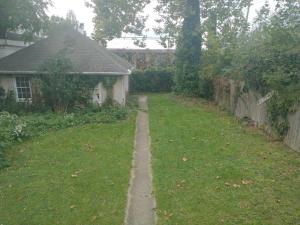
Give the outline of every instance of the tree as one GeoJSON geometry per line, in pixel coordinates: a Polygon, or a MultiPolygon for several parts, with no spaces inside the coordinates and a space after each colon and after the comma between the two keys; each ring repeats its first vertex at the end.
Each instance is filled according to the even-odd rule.
{"type": "MultiPolygon", "coordinates": [[[[246,16],[244,12],[251,4],[252,0],[202,0],[201,2],[200,0],[201,8],[202,34],[207,35],[209,31],[215,35],[225,37],[224,41],[227,42],[231,39],[233,34],[235,36],[247,27],[248,27],[246,16]],[[223,35],[226,33],[231,35],[223,35]]],[[[185,0],[158,0],[158,5],[155,10],[160,14],[160,18],[157,20],[160,24],[155,30],[158,35],[160,35],[161,42],[165,47],[174,45],[179,35],[185,13],[184,8],[185,0]]]]}
{"type": "Polygon", "coordinates": [[[79,22],[76,17],[75,13],[71,10],[67,13],[66,18],[65,18],[57,16],[51,16],[51,17],[47,23],[47,24],[42,32],[46,35],[53,32],[57,32],[57,30],[64,30],[70,28],[77,30],[78,30],[79,26],[79,22]]]}
{"type": "Polygon", "coordinates": [[[70,61],[66,58],[62,56],[52,58],[45,62],[41,69],[41,74],[39,78],[39,82],[44,101],[47,106],[51,107],[53,111],[58,112],[62,112],[66,111],[66,110],[69,105],[69,103],[72,99],[72,93],[74,90],[72,83],[73,76],[67,75],[68,72],[71,72],[73,67],[70,61]]]}
{"type": "Polygon", "coordinates": [[[39,76],[37,80],[42,96],[43,102],[55,112],[65,112],[76,105],[84,106],[89,104],[91,94],[91,90],[93,89],[95,84],[99,83],[99,78],[73,74],[69,74],[74,72],[74,68],[70,60],[61,52],[52,58],[48,59],[42,66],[40,70],[41,75],[39,76]]]}
{"type": "Polygon", "coordinates": [[[7,31],[20,31],[24,32],[24,39],[30,41],[41,31],[48,20],[48,17],[46,13],[47,8],[51,5],[51,0],[0,0],[0,35],[5,38],[7,31]]]}
{"type": "MultiPolygon", "coordinates": [[[[237,45],[236,44],[240,36],[245,36],[249,26],[247,19],[252,0],[189,0],[158,0],[158,5],[155,10],[160,14],[160,18],[156,21],[161,25],[155,28],[155,32],[160,35],[160,42],[166,47],[171,47],[177,44],[176,77],[176,91],[188,95],[201,95],[209,89],[211,89],[211,78],[221,71],[229,72],[237,45]],[[200,59],[202,46],[202,39],[205,51],[202,57],[204,63],[200,63],[200,59]],[[200,27],[200,20],[202,23],[200,27]]],[[[96,29],[99,33],[95,35],[100,39],[109,39],[120,36],[125,31],[127,26],[132,26],[141,31],[145,28],[144,25],[145,20],[138,20],[141,22],[136,24],[132,23],[140,14],[145,6],[150,1],[142,0],[133,0],[125,2],[116,0],[112,1],[104,0],[93,0],[95,10],[98,10],[97,16],[96,29]],[[134,2],[138,5],[134,8],[130,6],[134,2]]],[[[294,0],[283,0],[287,2],[294,0]]]]}
{"type": "Polygon", "coordinates": [[[198,71],[200,62],[201,48],[201,42],[200,17],[200,4],[199,0],[186,0],[184,7],[184,17],[183,22],[182,29],[177,42],[176,59],[176,70],[175,83],[176,83],[175,92],[190,96],[197,96],[199,93],[199,78],[198,71]]]}
{"type": "Polygon", "coordinates": [[[160,18],[155,21],[160,25],[153,30],[160,36],[160,44],[164,46],[165,48],[168,47],[174,47],[174,46],[179,35],[183,20],[184,12],[183,10],[184,0],[158,0],[158,4],[155,10],[159,13],[160,17],[160,18]]]}
{"type": "Polygon", "coordinates": [[[79,27],[79,21],[78,21],[76,16],[74,12],[75,11],[69,10],[66,16],[66,19],[67,23],[68,23],[73,26],[74,29],[78,29],[79,27]]]}
{"type": "Polygon", "coordinates": [[[123,32],[137,35],[142,37],[145,26],[145,22],[147,18],[142,13],[143,9],[150,3],[150,0],[130,0],[126,1],[114,0],[91,0],[91,2],[86,4],[87,6],[93,8],[96,15],[94,18],[95,29],[94,31],[93,38],[101,42],[105,45],[107,40],[111,40],[115,38],[121,37],[123,32]]]}

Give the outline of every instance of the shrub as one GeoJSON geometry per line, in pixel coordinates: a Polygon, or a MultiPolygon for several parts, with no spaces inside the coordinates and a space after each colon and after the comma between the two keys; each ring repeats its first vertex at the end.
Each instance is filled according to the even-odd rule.
{"type": "MultiPolygon", "coordinates": [[[[268,101],[268,114],[269,122],[277,133],[282,137],[286,135],[289,128],[288,115],[296,107],[300,104],[300,63],[300,49],[299,45],[300,41],[300,28],[299,24],[300,18],[300,5],[299,1],[291,0],[293,1],[278,1],[275,12],[271,13],[269,5],[265,4],[259,13],[255,21],[253,28],[247,32],[243,32],[238,35],[227,44],[222,43],[226,40],[226,36],[213,35],[206,38],[206,48],[203,52],[202,57],[202,61],[200,74],[206,77],[216,77],[214,76],[229,77],[238,80],[245,80],[245,86],[244,91],[252,90],[261,94],[265,95],[270,92],[274,92],[272,99],[268,101]]],[[[200,92],[209,93],[209,88],[206,88],[207,83],[200,80],[200,92]]]]}
{"type": "Polygon", "coordinates": [[[130,84],[131,92],[171,92],[174,85],[174,73],[173,69],[169,68],[162,69],[158,68],[152,68],[144,71],[136,71],[131,75],[131,79],[130,84]]]}
{"type": "Polygon", "coordinates": [[[87,82],[79,76],[72,75],[66,74],[69,72],[74,71],[71,61],[63,56],[58,55],[58,56],[50,59],[45,62],[41,68],[41,74],[36,81],[37,82],[41,92],[43,102],[48,106],[55,112],[66,112],[69,107],[74,106],[75,103],[86,103],[89,98],[90,94],[90,88],[87,82]]]}
{"type": "Polygon", "coordinates": [[[10,144],[17,141],[21,141],[22,139],[26,137],[25,129],[27,124],[16,115],[5,112],[0,112],[0,169],[9,165],[7,161],[5,160],[4,155],[4,149],[10,144]]]}
{"type": "Polygon", "coordinates": [[[48,107],[54,112],[69,112],[73,110],[73,108],[79,105],[83,107],[87,107],[90,104],[92,92],[96,85],[101,82],[106,89],[108,93],[107,103],[112,96],[112,91],[113,87],[117,80],[117,78],[112,76],[101,77],[97,76],[91,76],[83,75],[78,72],[78,74],[70,74],[70,72],[76,72],[72,63],[69,58],[66,58],[62,52],[54,57],[46,60],[40,69],[40,74],[36,80],[37,86],[39,89],[38,93],[41,95],[38,99],[48,107]]]}

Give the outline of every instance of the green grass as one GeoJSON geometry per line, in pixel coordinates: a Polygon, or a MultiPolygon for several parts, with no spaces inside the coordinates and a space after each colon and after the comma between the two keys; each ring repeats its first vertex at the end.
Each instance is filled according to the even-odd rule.
{"type": "Polygon", "coordinates": [[[0,224],[7,225],[52,225],[56,224],[65,225],[89,224],[120,225],[124,219],[134,140],[135,120],[133,114],[128,120],[109,124],[96,124],[72,128],[50,133],[46,135],[26,142],[9,150],[9,157],[13,163],[9,168],[0,171],[0,224]]]}
{"type": "Polygon", "coordinates": [[[154,95],[149,98],[150,123],[153,157],[153,162],[155,193],[158,204],[159,225],[215,225],[219,224],[234,225],[300,225],[300,155],[290,150],[279,143],[272,142],[261,132],[253,128],[242,127],[233,117],[213,106],[176,98],[169,95],[154,95]]]}

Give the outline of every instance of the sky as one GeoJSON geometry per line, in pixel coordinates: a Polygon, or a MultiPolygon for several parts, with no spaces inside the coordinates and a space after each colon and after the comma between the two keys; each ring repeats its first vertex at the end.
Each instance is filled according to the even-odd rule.
{"type": "MultiPolygon", "coordinates": [[[[71,10],[75,13],[77,18],[80,23],[84,23],[86,32],[90,37],[94,29],[93,20],[94,14],[92,9],[85,6],[85,0],[52,0],[54,6],[49,9],[49,15],[55,15],[65,17],[68,11],[71,10]]],[[[153,10],[156,4],[156,0],[151,0],[151,4],[150,4],[145,8],[144,13],[149,16],[146,26],[149,29],[148,36],[154,37],[155,35],[152,29],[158,25],[155,20],[159,15],[153,10]]],[[[133,41],[126,39],[116,39],[108,42],[108,48],[137,48],[133,43],[133,41]]],[[[254,0],[253,5],[250,12],[250,21],[253,21],[256,15],[257,10],[259,10],[264,4],[265,0],[254,0]]],[[[154,49],[159,49],[163,47],[155,40],[154,39],[146,41],[147,48],[154,49]]],[[[269,0],[270,5],[274,7],[274,0],[269,0]]]]}

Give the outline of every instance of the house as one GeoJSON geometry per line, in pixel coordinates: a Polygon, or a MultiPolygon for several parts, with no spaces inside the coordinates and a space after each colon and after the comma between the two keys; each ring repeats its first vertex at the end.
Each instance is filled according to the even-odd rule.
{"type": "Polygon", "coordinates": [[[169,66],[173,66],[175,62],[175,49],[124,49],[110,48],[108,50],[125,59],[132,64],[138,69],[144,70],[145,69],[153,67],[162,67],[164,68],[169,66]]]}
{"type": "MultiPolygon", "coordinates": [[[[74,72],[68,73],[75,76],[78,75],[105,77],[112,76],[117,79],[112,88],[112,97],[114,101],[121,105],[125,105],[127,96],[129,89],[129,78],[133,66],[123,59],[109,51],[83,34],[71,28],[59,32],[55,32],[51,34],[46,38],[34,44],[20,50],[4,58],[0,59],[0,85],[6,92],[11,90],[15,92],[17,101],[29,100],[33,97],[32,82],[31,82],[35,75],[39,74],[39,69],[44,63],[47,60],[54,57],[63,51],[66,58],[70,59],[74,68],[74,72]]],[[[91,100],[95,103],[99,105],[103,104],[107,98],[108,92],[102,83],[95,84],[91,100]]]]}
{"type": "Polygon", "coordinates": [[[4,35],[0,36],[0,59],[5,57],[23,48],[27,47],[33,43],[25,43],[21,34],[10,32],[8,32],[4,35]]]}

